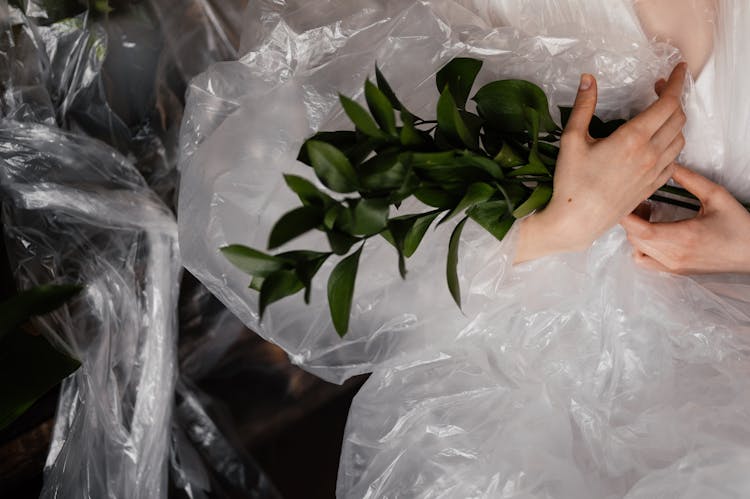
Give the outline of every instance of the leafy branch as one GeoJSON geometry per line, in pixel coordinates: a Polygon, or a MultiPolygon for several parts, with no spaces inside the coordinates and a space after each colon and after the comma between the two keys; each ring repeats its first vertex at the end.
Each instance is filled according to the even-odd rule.
{"type": "MultiPolygon", "coordinates": [[[[240,245],[231,245],[221,249],[230,262],[252,277],[250,287],[260,292],[260,318],[269,304],[303,290],[305,301],[309,303],[312,278],[331,255],[346,256],[334,268],[328,281],[328,302],[335,329],[342,338],[348,330],[354,286],[361,253],[368,239],[381,236],[396,249],[400,276],[406,278],[406,260],[416,252],[427,230],[460,216],[451,236],[447,254],[446,277],[450,293],[460,308],[461,298],[457,269],[460,234],[469,218],[501,241],[516,220],[544,207],[550,199],[560,136],[572,109],[561,106],[562,128],[552,119],[544,90],[524,80],[498,80],[481,87],[473,96],[474,110],[468,109],[469,95],[483,63],[477,59],[454,58],[436,74],[438,98],[435,120],[424,120],[407,109],[399,100],[378,67],[375,71],[376,84],[366,80],[363,91],[368,109],[346,96],[339,95],[341,105],[356,129],[316,133],[303,144],[297,159],[312,168],[317,178],[334,196],[320,190],[311,182],[297,175],[284,175],[286,184],[298,197],[302,205],[283,215],[271,230],[267,250],[273,250],[314,229],[326,233],[331,252],[293,251],[273,255],[240,245]],[[391,217],[404,200],[414,197],[432,210],[391,217]]],[[[594,116],[589,131],[594,138],[608,137],[624,120],[605,122],[594,116]]]]}

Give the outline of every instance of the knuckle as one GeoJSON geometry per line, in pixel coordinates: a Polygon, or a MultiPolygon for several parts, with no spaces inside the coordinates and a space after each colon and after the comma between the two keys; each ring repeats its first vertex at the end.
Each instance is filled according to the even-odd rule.
{"type": "Polygon", "coordinates": [[[650,145],[643,150],[640,155],[642,162],[642,167],[645,169],[651,169],[656,164],[658,160],[660,155],[657,149],[654,146],[650,145]]]}

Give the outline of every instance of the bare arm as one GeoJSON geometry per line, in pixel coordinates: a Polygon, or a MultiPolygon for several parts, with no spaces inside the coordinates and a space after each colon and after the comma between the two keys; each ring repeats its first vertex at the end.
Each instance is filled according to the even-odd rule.
{"type": "Polygon", "coordinates": [[[717,0],[636,0],[635,7],[642,27],[647,36],[669,43],[680,49],[693,75],[697,76],[710,57],[713,50],[713,39],[717,5],[717,0]]]}

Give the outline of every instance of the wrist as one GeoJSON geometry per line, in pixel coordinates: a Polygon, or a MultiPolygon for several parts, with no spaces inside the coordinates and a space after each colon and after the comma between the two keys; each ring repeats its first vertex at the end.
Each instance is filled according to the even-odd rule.
{"type": "Polygon", "coordinates": [[[577,235],[575,224],[568,224],[561,218],[546,210],[530,215],[522,220],[519,229],[519,236],[514,263],[516,264],[555,254],[580,251],[590,246],[591,242],[577,235]]]}

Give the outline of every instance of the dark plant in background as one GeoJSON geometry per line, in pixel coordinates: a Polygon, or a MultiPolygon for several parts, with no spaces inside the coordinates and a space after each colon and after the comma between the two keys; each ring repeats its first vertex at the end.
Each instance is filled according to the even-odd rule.
{"type": "MultiPolygon", "coordinates": [[[[414,254],[428,229],[460,216],[449,240],[446,274],[449,291],[460,308],[461,300],[457,270],[459,238],[466,221],[470,218],[501,241],[515,221],[546,205],[550,199],[560,136],[572,109],[560,107],[562,128],[552,119],[544,90],[524,80],[498,80],[481,87],[472,98],[477,112],[467,109],[470,92],[483,62],[468,58],[454,58],[435,75],[439,96],[435,121],[422,119],[406,109],[376,66],[376,85],[366,80],[364,91],[369,112],[356,102],[340,94],[341,105],[355,126],[355,131],[318,132],[303,144],[298,159],[313,168],[317,177],[329,190],[346,196],[334,198],[300,176],[284,175],[287,185],[295,192],[303,204],[282,216],[272,229],[267,249],[272,250],[313,229],[326,233],[331,252],[293,251],[272,255],[241,245],[230,245],[221,249],[226,258],[253,278],[249,287],[260,292],[260,318],[269,304],[303,290],[308,304],[312,279],[324,262],[333,255],[348,255],[335,266],[328,281],[328,300],[333,323],[340,336],[347,332],[355,280],[363,246],[370,237],[381,236],[396,248],[400,275],[406,277],[405,260],[414,254]],[[391,211],[412,196],[432,210],[390,217],[391,211]]],[[[589,131],[593,138],[605,138],[623,124],[624,120],[605,122],[594,116],[589,131]]],[[[665,187],[666,192],[692,197],[684,190],[665,187]]],[[[675,199],[659,198],[676,204],[694,206],[675,199]]]]}
{"type": "Polygon", "coordinates": [[[82,287],[74,285],[45,285],[21,292],[0,304],[0,394],[0,429],[5,427],[21,415],[40,397],[77,369],[81,365],[78,361],[58,351],[42,336],[29,334],[22,330],[32,317],[46,314],[55,310],[81,291],[82,287]]]}

